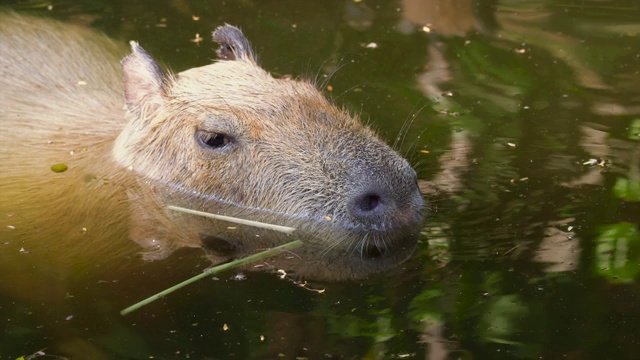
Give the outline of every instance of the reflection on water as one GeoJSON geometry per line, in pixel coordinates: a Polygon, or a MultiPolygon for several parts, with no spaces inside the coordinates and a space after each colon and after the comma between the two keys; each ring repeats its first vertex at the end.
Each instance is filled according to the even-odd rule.
{"type": "MultiPolygon", "coordinates": [[[[640,352],[635,325],[640,319],[639,275],[640,217],[639,71],[640,4],[630,0],[568,2],[499,0],[486,2],[425,0],[388,2],[376,1],[281,2],[205,3],[185,1],[154,4],[152,13],[142,4],[92,2],[93,6],[61,3],[51,14],[71,20],[84,19],[119,39],[140,39],[169,63],[180,62],[185,68],[208,62],[211,44],[197,44],[187,41],[225,21],[240,25],[254,42],[266,68],[314,77],[338,103],[359,112],[397,146],[419,171],[419,186],[429,199],[429,218],[416,254],[400,268],[358,282],[310,284],[326,290],[322,296],[260,272],[246,273],[244,281],[233,280],[232,273],[185,290],[128,318],[119,318],[117,311],[208,266],[198,251],[182,248],[161,262],[139,263],[130,247],[113,260],[77,265],[71,273],[43,267],[26,253],[10,272],[20,275],[2,278],[0,307],[6,334],[0,349],[12,359],[45,347],[54,354],[109,358],[188,357],[195,358],[314,358],[321,354],[338,358],[515,358],[635,359],[640,352]]],[[[4,249],[21,250],[7,218],[0,232],[4,249]]],[[[229,249],[206,236],[215,254],[229,249]]]]}

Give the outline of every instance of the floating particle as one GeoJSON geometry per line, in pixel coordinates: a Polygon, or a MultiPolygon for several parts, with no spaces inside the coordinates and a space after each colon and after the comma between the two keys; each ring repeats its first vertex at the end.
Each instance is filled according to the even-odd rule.
{"type": "Polygon", "coordinates": [[[238,273],[232,277],[233,280],[238,281],[242,281],[247,279],[246,275],[242,274],[243,273],[238,273]]]}
{"type": "Polygon", "coordinates": [[[67,169],[68,171],[68,167],[66,164],[60,163],[59,164],[55,164],[51,166],[51,170],[56,173],[61,173],[66,171],[67,169]]]}
{"type": "Polygon", "coordinates": [[[203,39],[200,35],[199,33],[196,33],[194,38],[189,40],[191,42],[196,43],[194,44],[199,45],[199,43],[203,41],[203,39]]]}
{"type": "Polygon", "coordinates": [[[285,270],[281,269],[277,270],[277,273],[280,278],[280,279],[284,279],[287,275],[287,272],[285,270]]]}

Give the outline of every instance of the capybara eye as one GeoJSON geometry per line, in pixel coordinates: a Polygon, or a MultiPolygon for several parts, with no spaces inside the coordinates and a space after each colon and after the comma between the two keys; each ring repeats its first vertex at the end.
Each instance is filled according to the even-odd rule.
{"type": "Polygon", "coordinates": [[[220,133],[199,130],[196,134],[196,137],[200,145],[206,148],[217,149],[224,147],[230,143],[232,139],[228,135],[220,133]]]}

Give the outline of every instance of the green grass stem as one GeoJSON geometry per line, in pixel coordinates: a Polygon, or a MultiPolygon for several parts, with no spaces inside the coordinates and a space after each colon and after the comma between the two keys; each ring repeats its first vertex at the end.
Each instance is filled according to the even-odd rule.
{"type": "Polygon", "coordinates": [[[299,247],[303,244],[300,240],[296,240],[240,259],[239,259],[210,268],[195,276],[171,287],[137,303],[119,312],[124,316],[146,305],[171,293],[183,287],[196,281],[211,275],[230,269],[267,258],[278,254],[286,250],[291,250],[299,247]]]}

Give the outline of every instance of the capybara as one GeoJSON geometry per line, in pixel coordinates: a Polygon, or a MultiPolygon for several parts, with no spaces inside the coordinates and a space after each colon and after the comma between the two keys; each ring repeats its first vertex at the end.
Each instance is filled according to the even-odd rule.
{"type": "Polygon", "coordinates": [[[163,70],[141,46],[131,41],[131,53],[120,61],[127,48],[91,30],[50,20],[5,13],[0,16],[0,213],[3,223],[2,238],[45,262],[57,262],[62,254],[105,253],[98,256],[114,256],[125,239],[132,239],[145,248],[145,259],[162,259],[181,246],[200,247],[216,262],[300,238],[306,245],[283,257],[277,265],[313,278],[353,278],[389,268],[408,258],[416,246],[425,209],[412,166],[356,118],[328,101],[311,82],[275,78],[259,66],[250,44],[238,28],[225,24],[212,34],[219,46],[217,62],[175,74],[163,70]],[[167,204],[288,226],[296,229],[293,235],[236,225],[166,209],[167,204]],[[63,172],[51,171],[54,164],[63,164],[69,169],[63,172]]]}

